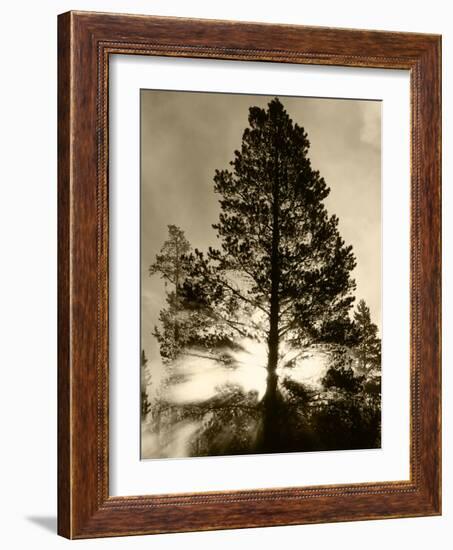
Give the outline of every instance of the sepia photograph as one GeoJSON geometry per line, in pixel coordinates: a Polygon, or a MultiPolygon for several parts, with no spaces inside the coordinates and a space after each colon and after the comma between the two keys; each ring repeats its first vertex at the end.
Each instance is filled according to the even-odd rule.
{"type": "Polygon", "coordinates": [[[141,198],[141,330],[140,387],[141,459],[152,459],[369,449],[381,448],[381,102],[373,100],[259,95],[142,89],[140,93],[141,198]]]}

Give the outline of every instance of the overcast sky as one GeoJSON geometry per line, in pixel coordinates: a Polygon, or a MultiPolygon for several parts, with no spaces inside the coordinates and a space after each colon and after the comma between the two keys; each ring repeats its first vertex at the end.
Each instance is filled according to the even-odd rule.
{"type": "MultiPolygon", "coordinates": [[[[218,198],[213,189],[214,170],[227,168],[235,149],[240,149],[243,130],[248,124],[248,108],[255,105],[265,107],[274,96],[180,92],[141,90],[141,233],[142,311],[142,346],[152,364],[160,358],[152,331],[164,302],[164,284],[157,274],[149,278],[148,269],[167,236],[167,224],[174,224],[183,229],[191,245],[204,251],[209,245],[216,246],[215,232],[210,226],[217,221],[219,212],[218,198]]],[[[352,243],[358,264],[353,274],[357,282],[357,301],[363,297],[370,307],[373,321],[381,328],[381,103],[377,101],[289,97],[279,96],[292,119],[305,129],[311,144],[309,154],[313,168],[319,171],[332,191],[325,203],[330,214],[339,216],[339,230],[347,245],[352,243]]]]}

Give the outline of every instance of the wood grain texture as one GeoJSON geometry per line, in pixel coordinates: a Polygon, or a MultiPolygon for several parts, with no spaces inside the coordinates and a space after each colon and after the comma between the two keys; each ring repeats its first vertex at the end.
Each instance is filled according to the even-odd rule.
{"type": "Polygon", "coordinates": [[[70,356],[70,281],[69,277],[70,261],[70,163],[71,156],[70,147],[71,126],[70,121],[70,42],[67,38],[70,33],[70,18],[67,14],[59,19],[58,36],[58,532],[70,537],[71,497],[71,453],[70,440],[71,436],[70,401],[71,390],[70,379],[71,375],[70,356]]]}
{"type": "Polygon", "coordinates": [[[440,514],[440,291],[440,221],[441,182],[440,89],[441,37],[431,35],[217,21],[77,12],[59,15],[59,126],[58,131],[59,229],[59,343],[58,394],[59,402],[58,533],[69,538],[76,538],[369,519],[440,514]],[[125,497],[110,497],[108,478],[108,62],[110,54],[135,54],[366,67],[410,70],[411,78],[411,351],[411,481],[192,494],[125,497]]]}

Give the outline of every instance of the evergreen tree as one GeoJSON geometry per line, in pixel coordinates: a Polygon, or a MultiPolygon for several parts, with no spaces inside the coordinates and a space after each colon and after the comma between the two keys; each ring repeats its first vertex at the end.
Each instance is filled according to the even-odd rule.
{"type": "Polygon", "coordinates": [[[356,347],[356,352],[359,368],[362,372],[367,374],[374,370],[380,370],[381,362],[381,341],[378,335],[378,328],[371,320],[370,310],[363,299],[360,300],[354,313],[354,319],[357,332],[358,343],[356,347]]]}
{"type": "Polygon", "coordinates": [[[215,226],[220,244],[220,249],[210,248],[206,255],[197,250],[187,257],[186,277],[182,290],[186,302],[217,312],[226,326],[237,335],[256,338],[266,343],[268,348],[267,385],[263,401],[263,450],[270,449],[278,431],[278,374],[279,349],[282,341],[301,347],[333,338],[338,339],[344,337],[345,328],[350,327],[349,311],[354,299],[355,283],[350,274],[356,264],[351,246],[346,246],[338,231],[338,217],[329,215],[323,203],[330,191],[320,173],[312,168],[308,155],[310,144],[305,130],[292,120],[277,97],[269,103],[267,109],[252,107],[249,111],[249,126],[243,133],[241,150],[235,152],[231,170],[217,170],[214,179],[214,191],[219,194],[221,211],[218,222],[215,226]]]}
{"type": "Polygon", "coordinates": [[[160,345],[161,355],[164,361],[172,360],[177,356],[183,339],[184,325],[180,317],[183,309],[179,294],[179,289],[184,279],[185,274],[184,267],[184,257],[190,250],[190,245],[185,236],[184,231],[175,225],[168,225],[168,236],[154,262],[149,268],[150,276],[158,273],[165,282],[165,286],[171,285],[171,289],[166,292],[167,307],[161,310],[159,317],[161,328],[155,327],[154,334],[160,345]]]}
{"type": "Polygon", "coordinates": [[[174,225],[168,225],[169,234],[154,262],[149,269],[149,275],[160,274],[167,288],[166,295],[166,307],[161,310],[159,316],[159,326],[155,327],[153,333],[159,343],[161,357],[165,363],[170,364],[183,352],[187,352],[189,347],[200,347],[212,349],[221,346],[227,346],[234,347],[232,321],[227,322],[228,315],[222,311],[229,306],[220,303],[215,309],[199,301],[183,299],[181,295],[181,289],[184,285],[187,274],[187,258],[191,248],[183,230],[174,225]]]}
{"type": "Polygon", "coordinates": [[[173,286],[176,293],[180,284],[184,276],[184,263],[183,258],[190,250],[190,245],[185,236],[184,231],[175,225],[170,224],[168,226],[168,238],[161,247],[160,253],[156,255],[155,262],[149,268],[150,277],[158,272],[164,280],[166,285],[170,282],[173,286]]]}

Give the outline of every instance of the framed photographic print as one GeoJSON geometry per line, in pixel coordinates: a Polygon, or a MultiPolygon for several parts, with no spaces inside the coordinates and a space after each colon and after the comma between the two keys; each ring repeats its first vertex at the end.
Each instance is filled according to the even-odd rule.
{"type": "Polygon", "coordinates": [[[440,37],[432,35],[76,12],[59,15],[59,534],[77,538],[432,515],[440,514],[440,181],[440,37]]]}

